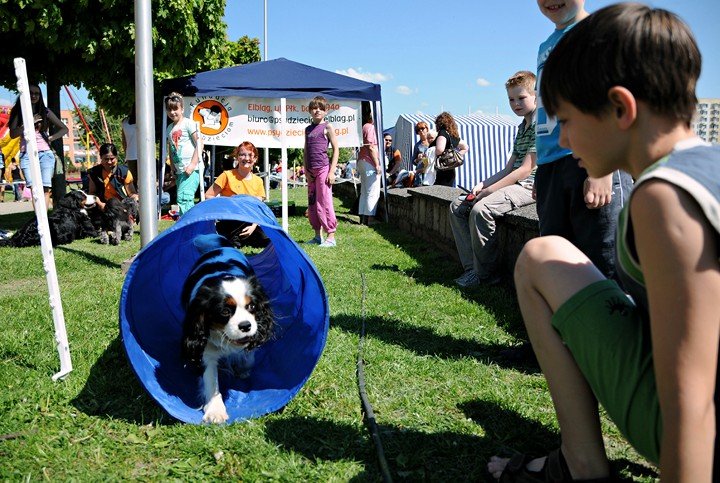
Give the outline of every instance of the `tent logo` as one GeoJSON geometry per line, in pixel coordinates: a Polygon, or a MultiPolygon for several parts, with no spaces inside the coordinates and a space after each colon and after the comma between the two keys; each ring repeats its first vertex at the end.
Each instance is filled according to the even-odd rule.
{"type": "Polygon", "coordinates": [[[229,120],[229,116],[227,108],[221,103],[216,100],[204,100],[196,105],[193,110],[192,119],[200,124],[200,133],[211,136],[216,135],[224,131],[228,124],[229,120]]]}

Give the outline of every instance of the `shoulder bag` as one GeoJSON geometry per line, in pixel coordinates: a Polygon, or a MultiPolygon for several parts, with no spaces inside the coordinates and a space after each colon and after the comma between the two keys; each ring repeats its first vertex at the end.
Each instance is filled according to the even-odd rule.
{"type": "Polygon", "coordinates": [[[464,157],[456,150],[456,146],[453,145],[451,137],[448,134],[447,138],[448,142],[443,152],[438,156],[436,158],[435,164],[438,171],[452,170],[463,165],[464,161],[464,157]]]}

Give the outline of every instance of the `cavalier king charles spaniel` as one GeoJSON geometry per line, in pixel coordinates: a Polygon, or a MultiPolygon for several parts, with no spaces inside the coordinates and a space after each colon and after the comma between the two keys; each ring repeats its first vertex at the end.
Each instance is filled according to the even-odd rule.
{"type": "Polygon", "coordinates": [[[239,377],[248,377],[254,363],[254,349],[271,339],[275,324],[269,300],[257,279],[244,254],[238,250],[225,238],[215,233],[196,237],[193,242],[202,255],[194,265],[183,287],[182,299],[186,312],[184,320],[181,355],[186,362],[203,369],[203,423],[224,423],[229,419],[218,383],[218,365],[224,362],[239,377]]]}

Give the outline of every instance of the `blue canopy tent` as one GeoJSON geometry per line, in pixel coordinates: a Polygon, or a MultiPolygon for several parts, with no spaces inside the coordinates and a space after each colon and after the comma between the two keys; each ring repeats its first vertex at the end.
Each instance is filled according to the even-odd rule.
{"type": "Polygon", "coordinates": [[[381,99],[380,86],[353,78],[282,58],[271,60],[213,70],[164,81],[162,87],[164,96],[173,90],[189,96],[220,96],[290,98],[306,98],[321,95],[329,98],[359,100],[375,102],[381,99]]]}
{"type": "MultiPolygon", "coordinates": [[[[378,140],[382,139],[381,86],[286,59],[281,58],[213,70],[164,81],[162,85],[162,91],[164,96],[174,91],[179,92],[185,96],[207,96],[211,97],[228,96],[241,97],[294,98],[311,98],[320,94],[330,99],[345,99],[371,102],[378,140]]],[[[287,231],[287,158],[286,149],[282,148],[282,199],[283,209],[282,226],[287,231]]],[[[163,137],[165,130],[165,118],[163,124],[163,137]]],[[[163,138],[162,149],[166,146],[163,138]]],[[[282,111],[284,117],[284,105],[282,111]]]]}
{"type": "Polygon", "coordinates": [[[185,366],[180,356],[183,320],[185,315],[180,298],[184,282],[200,255],[192,241],[199,235],[215,233],[215,220],[236,220],[258,224],[270,240],[270,245],[258,254],[248,256],[249,262],[270,300],[277,324],[274,338],[256,350],[255,365],[249,378],[239,379],[227,371],[220,371],[219,383],[231,422],[255,418],[282,408],[297,394],[309,377],[319,359],[325,344],[329,321],[329,308],[323,283],[313,264],[300,247],[279,227],[273,214],[265,204],[252,196],[238,195],[210,199],[192,208],[173,226],[151,241],[136,257],[127,273],[120,300],[120,330],[124,346],[133,369],[148,392],[170,415],[184,422],[199,424],[202,420],[201,379],[200,372],[185,366]]]}

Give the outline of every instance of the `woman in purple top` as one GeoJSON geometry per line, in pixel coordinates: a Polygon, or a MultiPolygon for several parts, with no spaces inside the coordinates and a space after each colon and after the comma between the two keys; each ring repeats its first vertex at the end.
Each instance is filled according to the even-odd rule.
{"type": "Polygon", "coordinates": [[[307,242],[322,247],[332,247],[336,246],[335,234],[337,223],[332,200],[332,186],[335,180],[335,170],[337,165],[339,152],[335,135],[331,125],[323,121],[327,113],[328,103],[324,97],[318,95],[309,102],[309,110],[311,117],[311,123],[305,130],[304,168],[308,185],[308,217],[311,225],[315,232],[315,237],[307,242]],[[332,161],[328,156],[328,142],[332,147],[332,161]],[[323,242],[322,235],[323,230],[327,236],[323,242]]]}

